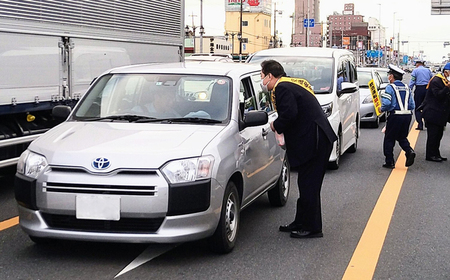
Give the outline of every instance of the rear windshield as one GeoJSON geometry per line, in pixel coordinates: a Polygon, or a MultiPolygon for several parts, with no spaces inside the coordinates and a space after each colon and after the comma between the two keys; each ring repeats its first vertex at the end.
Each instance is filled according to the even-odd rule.
{"type": "Polygon", "coordinates": [[[330,93],[333,89],[334,79],[337,78],[333,74],[333,59],[325,57],[301,57],[297,56],[293,57],[283,56],[273,57],[255,56],[251,58],[250,63],[260,63],[265,60],[269,59],[273,59],[282,64],[286,73],[289,77],[300,78],[308,80],[316,94],[330,93]]]}
{"type": "Polygon", "coordinates": [[[168,118],[198,118],[224,121],[229,118],[231,95],[231,81],[229,77],[215,76],[184,75],[135,74],[115,74],[101,77],[82,100],[74,115],[75,119],[104,118],[110,116],[133,115],[159,119],[168,118]]]}

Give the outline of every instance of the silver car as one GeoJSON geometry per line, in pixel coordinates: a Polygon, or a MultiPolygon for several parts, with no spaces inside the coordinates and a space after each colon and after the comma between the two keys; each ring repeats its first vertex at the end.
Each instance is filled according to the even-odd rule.
{"type": "Polygon", "coordinates": [[[372,97],[369,86],[369,82],[373,79],[378,92],[379,92],[385,88],[387,84],[383,82],[382,77],[375,68],[369,67],[358,67],[357,69],[360,92],[360,100],[361,102],[360,107],[361,125],[366,124],[371,127],[378,128],[381,121],[385,119],[385,113],[383,112],[379,115],[377,115],[375,109],[372,97]]]}
{"type": "Polygon", "coordinates": [[[211,63],[205,64],[180,63],[176,64],[142,65],[114,69],[100,75],[71,113],[70,107],[58,106],[54,108],[53,115],[68,119],[33,142],[19,160],[16,177],[16,191],[21,227],[35,243],[55,238],[94,241],[174,243],[209,238],[213,251],[225,253],[233,250],[239,227],[240,211],[266,192],[272,205],[283,206],[288,199],[290,168],[284,150],[278,145],[269,125],[278,116],[268,95],[260,90],[260,66],[226,63],[211,63]]]}

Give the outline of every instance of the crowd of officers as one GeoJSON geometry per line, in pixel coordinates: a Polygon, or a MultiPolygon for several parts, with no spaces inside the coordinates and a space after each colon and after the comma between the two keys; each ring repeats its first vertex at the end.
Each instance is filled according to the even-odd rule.
{"type": "Polygon", "coordinates": [[[442,72],[433,76],[430,70],[424,66],[424,61],[416,61],[416,68],[412,71],[409,86],[402,82],[404,71],[395,65],[389,65],[388,79],[390,83],[380,97],[382,102],[381,111],[386,112],[387,116],[385,135],[383,146],[383,151],[385,158],[384,168],[395,168],[393,153],[395,142],[398,142],[401,147],[405,152],[406,159],[405,166],[410,166],[414,163],[414,159],[416,155],[407,138],[409,127],[412,117],[413,111],[418,125],[415,129],[420,131],[427,127],[426,156],[426,161],[439,162],[448,160],[440,154],[440,143],[443,136],[443,132],[447,122],[450,122],[450,62],[443,67],[442,72]]]}

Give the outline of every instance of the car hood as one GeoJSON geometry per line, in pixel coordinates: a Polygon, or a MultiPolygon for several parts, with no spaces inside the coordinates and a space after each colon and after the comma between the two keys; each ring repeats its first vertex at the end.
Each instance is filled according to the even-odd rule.
{"type": "Polygon", "coordinates": [[[65,122],[49,131],[37,139],[31,144],[29,149],[45,156],[50,165],[67,166],[80,166],[92,171],[97,171],[92,166],[93,161],[98,158],[105,158],[111,163],[108,172],[117,168],[158,168],[166,162],[173,159],[192,157],[201,155],[204,148],[225,126],[213,125],[208,126],[187,124],[119,123],[109,123],[97,122],[93,123],[73,122],[65,122]]]}

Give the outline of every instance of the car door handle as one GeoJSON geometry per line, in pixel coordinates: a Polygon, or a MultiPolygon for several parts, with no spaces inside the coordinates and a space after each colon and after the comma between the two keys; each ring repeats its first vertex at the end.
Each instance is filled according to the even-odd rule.
{"type": "Polygon", "coordinates": [[[268,135],[269,131],[267,128],[267,130],[263,128],[262,129],[262,136],[264,137],[268,135]]]}

